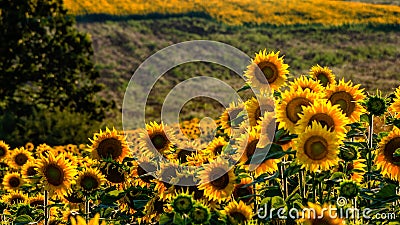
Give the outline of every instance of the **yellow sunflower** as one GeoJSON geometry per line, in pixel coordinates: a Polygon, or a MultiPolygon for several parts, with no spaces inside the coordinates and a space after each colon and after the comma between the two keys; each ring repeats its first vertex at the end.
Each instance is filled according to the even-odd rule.
{"type": "Polygon", "coordinates": [[[335,206],[331,206],[327,204],[325,204],[322,206],[309,202],[308,203],[308,207],[304,208],[307,210],[302,210],[302,211],[299,216],[298,223],[304,225],[315,225],[319,224],[328,225],[341,225],[346,223],[340,218],[339,218],[336,213],[336,216],[332,216],[332,212],[338,212],[338,210],[335,206]]]}
{"type": "Polygon", "coordinates": [[[87,224],[86,220],[83,217],[79,216],[76,217],[76,219],[73,217],[71,217],[71,225],[106,225],[106,222],[104,221],[103,220],[100,224],[100,214],[97,213],[94,218],[90,219],[87,224]]]}
{"type": "Polygon", "coordinates": [[[173,196],[174,190],[170,187],[175,183],[178,176],[178,163],[176,162],[171,162],[167,163],[163,163],[159,172],[158,173],[158,178],[159,178],[156,182],[155,190],[158,191],[158,195],[160,199],[164,200],[169,199],[173,196]]]}
{"type": "Polygon", "coordinates": [[[50,145],[44,144],[40,144],[40,145],[36,147],[36,150],[35,155],[38,159],[39,158],[42,156],[46,156],[48,152],[53,151],[52,147],[48,146],[50,145]]]}
{"type": "Polygon", "coordinates": [[[348,162],[343,162],[339,164],[338,171],[341,172],[346,172],[346,173],[348,177],[347,178],[358,183],[361,183],[363,180],[365,172],[366,174],[366,169],[367,167],[365,163],[367,161],[364,159],[357,159],[359,160],[355,160],[348,162]]]}
{"type": "Polygon", "coordinates": [[[205,155],[210,155],[213,157],[223,154],[222,153],[223,148],[229,143],[222,137],[215,137],[209,144],[206,148],[205,151],[205,155]]]}
{"type": "Polygon", "coordinates": [[[236,134],[237,129],[238,129],[240,124],[244,121],[244,117],[240,114],[244,111],[245,107],[244,103],[237,103],[233,102],[231,103],[230,103],[229,107],[225,109],[220,118],[221,123],[221,127],[228,136],[233,136],[231,135],[236,134]]]}
{"type": "Polygon", "coordinates": [[[49,191],[49,193],[59,196],[65,195],[68,189],[70,189],[71,183],[74,179],[73,179],[76,173],[75,169],[69,161],[64,159],[62,155],[54,156],[50,151],[47,157],[42,157],[38,162],[37,169],[43,185],[45,190],[49,191]]]}
{"type": "Polygon", "coordinates": [[[287,78],[289,64],[285,64],[283,60],[283,56],[279,58],[279,52],[271,52],[267,53],[266,48],[264,51],[260,51],[255,57],[252,61],[250,65],[248,65],[247,69],[244,75],[247,79],[248,84],[254,88],[258,89],[264,92],[272,92],[269,90],[278,90],[285,82],[287,78]]]}
{"type": "Polygon", "coordinates": [[[276,105],[276,120],[279,124],[279,129],[283,128],[287,130],[291,133],[295,133],[295,127],[297,123],[300,118],[300,115],[303,111],[303,106],[308,106],[314,103],[315,100],[323,98],[320,94],[312,92],[311,93],[309,89],[303,90],[298,89],[297,91],[290,89],[289,91],[285,91],[282,95],[282,102],[276,105]]]}
{"type": "Polygon", "coordinates": [[[231,201],[225,208],[221,213],[227,216],[230,223],[229,224],[237,225],[246,223],[247,222],[251,220],[253,216],[253,211],[251,207],[247,205],[242,201],[239,201],[239,203],[235,201],[231,201]]]}
{"type": "Polygon", "coordinates": [[[4,142],[5,141],[0,141],[0,160],[7,159],[9,154],[9,145],[4,142]]]}
{"type": "Polygon", "coordinates": [[[327,127],[327,130],[337,132],[335,133],[344,137],[347,131],[346,126],[349,122],[348,118],[344,115],[338,105],[333,105],[329,101],[323,100],[317,100],[311,105],[303,108],[303,113],[300,117],[300,120],[297,122],[296,133],[299,134],[304,132],[306,127],[310,126],[314,120],[319,123],[324,127],[327,127]]]}
{"type": "Polygon", "coordinates": [[[392,113],[396,118],[400,118],[400,86],[396,89],[395,94],[395,98],[393,99],[394,101],[389,107],[388,109],[390,113],[392,113]]]}
{"type": "Polygon", "coordinates": [[[25,144],[25,149],[31,152],[32,151],[33,151],[35,147],[33,143],[29,142],[25,144]]]}
{"type": "Polygon", "coordinates": [[[363,92],[363,89],[359,89],[360,85],[353,85],[351,81],[345,82],[343,78],[337,85],[331,85],[326,89],[327,93],[327,97],[332,104],[333,105],[339,105],[339,107],[342,111],[349,119],[351,124],[352,123],[359,121],[361,115],[367,110],[361,105],[361,101],[363,101],[366,97],[363,92]]]}
{"type": "Polygon", "coordinates": [[[91,150],[93,158],[100,160],[102,159],[111,158],[116,161],[121,162],[129,153],[129,149],[127,141],[125,136],[119,134],[117,130],[114,128],[111,130],[107,128],[104,133],[101,129],[99,133],[94,134],[93,140],[89,140],[93,143],[89,147],[91,150]]]}
{"type": "Polygon", "coordinates": [[[22,186],[24,182],[22,178],[21,179],[21,174],[16,172],[10,172],[6,174],[3,179],[2,184],[5,189],[6,190],[8,191],[17,190],[22,186]]]}
{"type": "Polygon", "coordinates": [[[204,195],[210,200],[215,200],[219,202],[230,199],[232,192],[234,187],[235,177],[234,171],[229,169],[229,163],[220,157],[204,166],[204,170],[200,171],[199,174],[200,181],[199,190],[204,190],[204,195]]]}
{"type": "Polygon", "coordinates": [[[273,96],[270,95],[266,93],[262,93],[257,95],[257,99],[255,98],[254,97],[245,102],[245,104],[248,115],[250,126],[256,126],[258,122],[261,118],[264,113],[267,112],[274,112],[275,108],[274,103],[273,96]]]}
{"type": "Polygon", "coordinates": [[[181,163],[187,163],[191,157],[193,155],[197,153],[200,148],[195,141],[186,141],[186,142],[176,143],[178,144],[176,149],[174,153],[171,154],[170,153],[168,158],[172,159],[173,160],[177,160],[181,163]]]}
{"type": "Polygon", "coordinates": [[[265,113],[263,117],[262,115],[260,122],[259,120],[258,124],[260,128],[260,136],[259,145],[261,146],[265,146],[270,143],[273,142],[275,134],[276,128],[276,123],[275,114],[273,113],[265,113]]]}
{"type": "Polygon", "coordinates": [[[328,128],[323,128],[322,125],[314,121],[311,126],[312,127],[307,127],[303,133],[299,134],[298,138],[295,139],[296,157],[296,161],[309,171],[314,171],[320,170],[325,171],[330,169],[330,167],[338,165],[338,159],[339,147],[342,142],[338,137],[335,132],[331,132],[326,129],[328,128]]]}
{"type": "Polygon", "coordinates": [[[168,126],[164,125],[163,123],[159,124],[155,122],[150,122],[150,124],[146,124],[146,131],[140,134],[141,140],[141,144],[140,148],[144,154],[152,155],[156,155],[160,154],[162,155],[170,153],[172,149],[172,147],[176,142],[175,136],[172,129],[168,126]]]}
{"type": "Polygon", "coordinates": [[[38,174],[36,170],[37,166],[37,159],[30,161],[25,164],[24,165],[21,170],[22,176],[24,180],[29,181],[31,182],[37,180],[32,177],[38,174]]]}
{"type": "Polygon", "coordinates": [[[255,177],[257,177],[265,173],[273,173],[277,171],[278,169],[278,163],[282,160],[278,159],[265,159],[258,165],[250,165],[245,167],[248,169],[254,169],[254,166],[257,166],[254,171],[255,175],[255,177]]]}
{"type": "Polygon", "coordinates": [[[17,169],[21,169],[23,165],[32,160],[33,160],[33,158],[30,152],[29,152],[23,147],[19,148],[17,148],[13,150],[12,151],[10,157],[9,163],[12,167],[17,169]]]}
{"type": "Polygon", "coordinates": [[[85,168],[83,171],[79,172],[76,184],[77,184],[78,188],[82,190],[84,192],[92,192],[100,188],[101,186],[105,181],[104,175],[96,168],[85,168]]]}
{"type": "Polygon", "coordinates": [[[157,165],[148,158],[146,157],[141,157],[143,158],[137,160],[137,163],[135,160],[133,167],[131,171],[131,176],[133,185],[143,187],[145,187],[149,188],[156,176],[155,174],[157,170],[157,165]]]}
{"type": "Polygon", "coordinates": [[[44,200],[45,200],[43,195],[41,194],[37,194],[37,195],[33,197],[29,197],[28,201],[30,206],[33,207],[42,207],[44,204],[44,200]]]}
{"type": "Polygon", "coordinates": [[[239,161],[244,164],[248,164],[251,159],[256,151],[257,149],[262,148],[265,146],[260,146],[259,142],[260,136],[260,130],[258,126],[257,127],[253,127],[246,129],[246,132],[240,136],[237,140],[235,147],[237,150],[237,154],[238,154],[237,158],[239,158],[239,161]]]}
{"type": "Polygon", "coordinates": [[[396,150],[400,148],[400,129],[395,127],[389,134],[389,135],[383,138],[379,144],[379,148],[375,160],[377,167],[382,170],[383,176],[396,181],[400,181],[400,157],[395,155],[396,150]]]}
{"type": "Polygon", "coordinates": [[[237,201],[241,200],[242,201],[247,204],[248,204],[253,200],[253,196],[250,196],[254,194],[253,185],[249,185],[254,181],[249,177],[245,177],[247,178],[242,178],[240,183],[239,184],[235,184],[234,189],[232,194],[234,199],[237,201]]]}
{"type": "Polygon", "coordinates": [[[304,90],[308,89],[312,92],[319,93],[324,93],[325,91],[325,89],[318,80],[312,80],[314,79],[301,75],[303,76],[297,77],[299,78],[293,79],[295,80],[288,85],[292,88],[294,89],[292,90],[297,90],[299,89],[304,90]]]}
{"type": "Polygon", "coordinates": [[[1,199],[2,201],[12,205],[15,204],[22,203],[26,203],[28,199],[28,196],[21,191],[19,190],[15,191],[11,191],[10,193],[3,195],[2,199],[1,199]]]}
{"type": "Polygon", "coordinates": [[[321,66],[317,64],[318,65],[314,66],[310,69],[310,73],[311,77],[317,80],[321,83],[322,86],[327,87],[328,85],[332,85],[336,83],[335,79],[335,75],[332,72],[328,67],[321,67],[321,66]]]}

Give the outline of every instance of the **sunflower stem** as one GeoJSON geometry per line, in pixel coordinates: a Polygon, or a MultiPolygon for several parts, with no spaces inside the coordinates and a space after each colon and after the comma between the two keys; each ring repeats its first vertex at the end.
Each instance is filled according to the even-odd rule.
{"type": "Polygon", "coordinates": [[[313,179],[312,183],[312,187],[313,199],[313,203],[317,202],[316,201],[316,181],[315,176],[316,178],[315,172],[312,172],[312,181],[313,179]]]}
{"type": "Polygon", "coordinates": [[[86,222],[88,222],[89,216],[90,211],[88,210],[90,209],[89,206],[89,201],[87,197],[85,199],[85,216],[86,222]]]}
{"type": "Polygon", "coordinates": [[[368,174],[367,179],[368,185],[368,189],[371,189],[371,180],[372,162],[372,158],[373,140],[373,116],[371,113],[369,116],[370,123],[369,126],[369,143],[368,160],[368,174]]]}
{"type": "MultiPolygon", "coordinates": [[[[257,214],[257,196],[256,187],[256,183],[253,183],[254,200],[254,213],[257,214]]],[[[251,176],[253,181],[255,180],[255,172],[251,172],[251,176]]]]}
{"type": "Polygon", "coordinates": [[[48,225],[49,223],[49,210],[48,206],[49,202],[49,194],[47,190],[45,190],[44,193],[44,225],[48,225]]]}

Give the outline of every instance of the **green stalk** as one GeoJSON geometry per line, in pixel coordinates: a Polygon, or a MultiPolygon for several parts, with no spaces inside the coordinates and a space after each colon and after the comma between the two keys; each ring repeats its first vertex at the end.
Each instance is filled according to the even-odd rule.
{"type": "Polygon", "coordinates": [[[44,225],[49,225],[49,220],[50,216],[49,213],[49,209],[48,205],[49,203],[49,194],[47,190],[45,191],[44,192],[44,225]]]}
{"type": "Polygon", "coordinates": [[[372,158],[373,140],[373,116],[374,115],[370,114],[369,119],[370,119],[369,132],[369,148],[367,160],[368,160],[368,166],[367,164],[368,170],[368,174],[367,179],[368,185],[368,189],[371,189],[371,174],[370,176],[372,169],[372,158]]]}

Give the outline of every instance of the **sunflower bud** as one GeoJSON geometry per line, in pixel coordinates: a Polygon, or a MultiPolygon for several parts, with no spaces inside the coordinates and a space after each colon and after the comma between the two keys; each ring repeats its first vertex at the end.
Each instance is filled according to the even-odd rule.
{"type": "Polygon", "coordinates": [[[183,193],[178,195],[173,199],[172,206],[175,211],[179,213],[187,213],[191,211],[193,207],[193,200],[191,195],[185,194],[183,193]]]}
{"type": "Polygon", "coordinates": [[[190,218],[191,218],[193,223],[196,224],[207,224],[209,221],[211,217],[211,215],[210,210],[203,205],[198,203],[193,206],[193,210],[191,211],[190,218]]]}
{"type": "Polygon", "coordinates": [[[369,97],[366,103],[367,109],[370,113],[371,114],[377,116],[383,115],[386,112],[387,106],[385,99],[383,98],[378,94],[379,95],[371,96],[369,97]]]}
{"type": "Polygon", "coordinates": [[[353,198],[357,196],[359,191],[359,187],[356,182],[352,181],[343,181],[340,185],[340,192],[341,196],[348,198],[353,198]]]}

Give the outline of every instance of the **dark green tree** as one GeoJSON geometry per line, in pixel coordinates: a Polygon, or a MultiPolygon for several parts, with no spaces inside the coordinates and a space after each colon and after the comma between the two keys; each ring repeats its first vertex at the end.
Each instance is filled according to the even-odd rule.
{"type": "Polygon", "coordinates": [[[30,114],[33,108],[50,109],[57,107],[67,107],[77,112],[86,112],[99,119],[104,115],[104,107],[100,107],[106,102],[102,102],[94,95],[102,89],[96,82],[99,74],[95,69],[92,59],[93,53],[90,36],[77,30],[74,17],[68,15],[63,6],[62,0],[0,0],[0,94],[1,110],[12,112],[16,115],[21,116],[30,114]]]}
{"type": "Polygon", "coordinates": [[[69,112],[84,113],[94,120],[100,120],[104,118],[106,112],[111,104],[99,98],[97,94],[101,89],[96,79],[100,76],[93,63],[93,50],[90,36],[77,30],[74,16],[69,15],[63,6],[62,0],[0,0],[0,115],[2,119],[0,134],[10,132],[23,125],[15,123],[15,120],[31,118],[31,114],[46,110],[48,112],[67,109],[69,112]]]}

